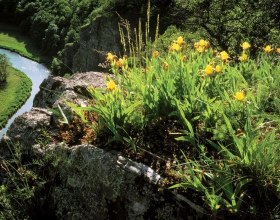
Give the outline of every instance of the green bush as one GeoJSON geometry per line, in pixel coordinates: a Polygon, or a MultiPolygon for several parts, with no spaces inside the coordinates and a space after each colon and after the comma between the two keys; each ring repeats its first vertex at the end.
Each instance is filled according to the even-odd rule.
{"type": "Polygon", "coordinates": [[[8,67],[9,63],[8,58],[4,55],[0,54],[0,85],[4,83],[6,83],[7,78],[8,74],[8,67]]]}

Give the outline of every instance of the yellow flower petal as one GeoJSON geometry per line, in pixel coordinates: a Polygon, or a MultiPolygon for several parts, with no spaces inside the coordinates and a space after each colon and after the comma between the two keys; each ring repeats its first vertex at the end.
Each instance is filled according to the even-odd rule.
{"type": "Polygon", "coordinates": [[[177,44],[181,46],[181,45],[185,44],[185,42],[182,36],[179,36],[176,41],[177,44]]]}
{"type": "Polygon", "coordinates": [[[241,62],[245,62],[248,58],[248,55],[244,53],[239,57],[239,59],[241,62]]]}
{"type": "Polygon", "coordinates": [[[244,44],[243,42],[241,46],[243,50],[246,50],[250,48],[251,46],[248,42],[244,42],[244,44]]]}
{"type": "Polygon", "coordinates": [[[207,67],[205,69],[205,73],[208,75],[212,75],[213,73],[213,69],[212,65],[207,65],[207,67]]]}
{"type": "Polygon", "coordinates": [[[223,51],[220,53],[220,57],[222,61],[226,61],[230,58],[228,53],[225,51],[223,51]]]}
{"type": "Polygon", "coordinates": [[[181,50],[181,48],[179,44],[177,43],[173,43],[170,48],[171,51],[177,51],[177,52],[181,50]]]}
{"type": "Polygon", "coordinates": [[[204,47],[206,47],[208,44],[208,42],[202,39],[198,42],[199,44],[199,46],[204,47]]]}
{"type": "Polygon", "coordinates": [[[109,52],[108,54],[107,52],[107,59],[106,57],[107,61],[112,62],[113,62],[115,58],[114,54],[113,54],[109,52]]]}
{"type": "Polygon", "coordinates": [[[113,91],[116,87],[116,85],[114,81],[110,80],[107,84],[107,88],[109,91],[113,91]]]}
{"type": "Polygon", "coordinates": [[[267,45],[267,46],[263,48],[265,53],[269,53],[273,50],[271,45],[267,45]]]}
{"type": "Polygon", "coordinates": [[[209,48],[210,46],[209,42],[205,40],[202,39],[200,40],[199,41],[194,43],[194,47],[198,50],[197,51],[201,53],[209,48]]]}
{"type": "Polygon", "coordinates": [[[159,52],[157,51],[153,51],[152,55],[155,59],[156,58],[159,56],[159,52]]]}
{"type": "Polygon", "coordinates": [[[218,64],[215,68],[216,73],[220,73],[222,70],[221,66],[219,65],[218,64]]]}
{"type": "Polygon", "coordinates": [[[199,53],[202,53],[204,51],[204,47],[199,46],[196,48],[199,53]]]}
{"type": "Polygon", "coordinates": [[[234,96],[235,99],[239,101],[244,101],[245,97],[246,97],[244,91],[240,91],[242,92],[236,92],[234,96]]]}
{"type": "Polygon", "coordinates": [[[125,63],[125,59],[123,58],[124,59],[120,58],[116,63],[116,65],[119,69],[120,68],[124,67],[125,63]]]}

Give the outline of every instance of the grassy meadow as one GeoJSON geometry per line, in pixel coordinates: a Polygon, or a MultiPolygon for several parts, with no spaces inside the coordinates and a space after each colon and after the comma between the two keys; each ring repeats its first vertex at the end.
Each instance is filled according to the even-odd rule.
{"type": "Polygon", "coordinates": [[[24,103],[29,96],[32,87],[32,83],[30,79],[23,73],[11,67],[8,67],[8,70],[9,74],[7,79],[7,83],[1,87],[0,88],[0,101],[1,105],[0,110],[0,128],[4,126],[8,120],[11,115],[24,103]]]}

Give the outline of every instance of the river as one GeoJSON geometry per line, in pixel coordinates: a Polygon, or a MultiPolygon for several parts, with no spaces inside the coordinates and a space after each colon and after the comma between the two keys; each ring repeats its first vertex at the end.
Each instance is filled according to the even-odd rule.
{"type": "Polygon", "coordinates": [[[47,78],[50,73],[50,72],[45,66],[41,64],[21,56],[20,55],[10,51],[2,49],[0,49],[0,54],[4,54],[8,57],[10,62],[13,67],[21,71],[27,75],[32,81],[32,89],[30,97],[28,99],[25,103],[9,120],[5,127],[1,130],[0,131],[0,140],[2,137],[6,132],[16,117],[28,111],[32,108],[35,95],[39,92],[40,88],[39,89],[40,85],[45,78],[47,78]]]}

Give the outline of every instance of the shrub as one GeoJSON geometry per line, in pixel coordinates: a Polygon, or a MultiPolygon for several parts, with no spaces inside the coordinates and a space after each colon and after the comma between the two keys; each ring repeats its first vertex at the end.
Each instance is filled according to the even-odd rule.
{"type": "Polygon", "coordinates": [[[8,57],[7,59],[6,55],[4,55],[0,54],[0,84],[1,84],[5,83],[8,75],[8,71],[7,69],[9,64],[8,57]]]}

